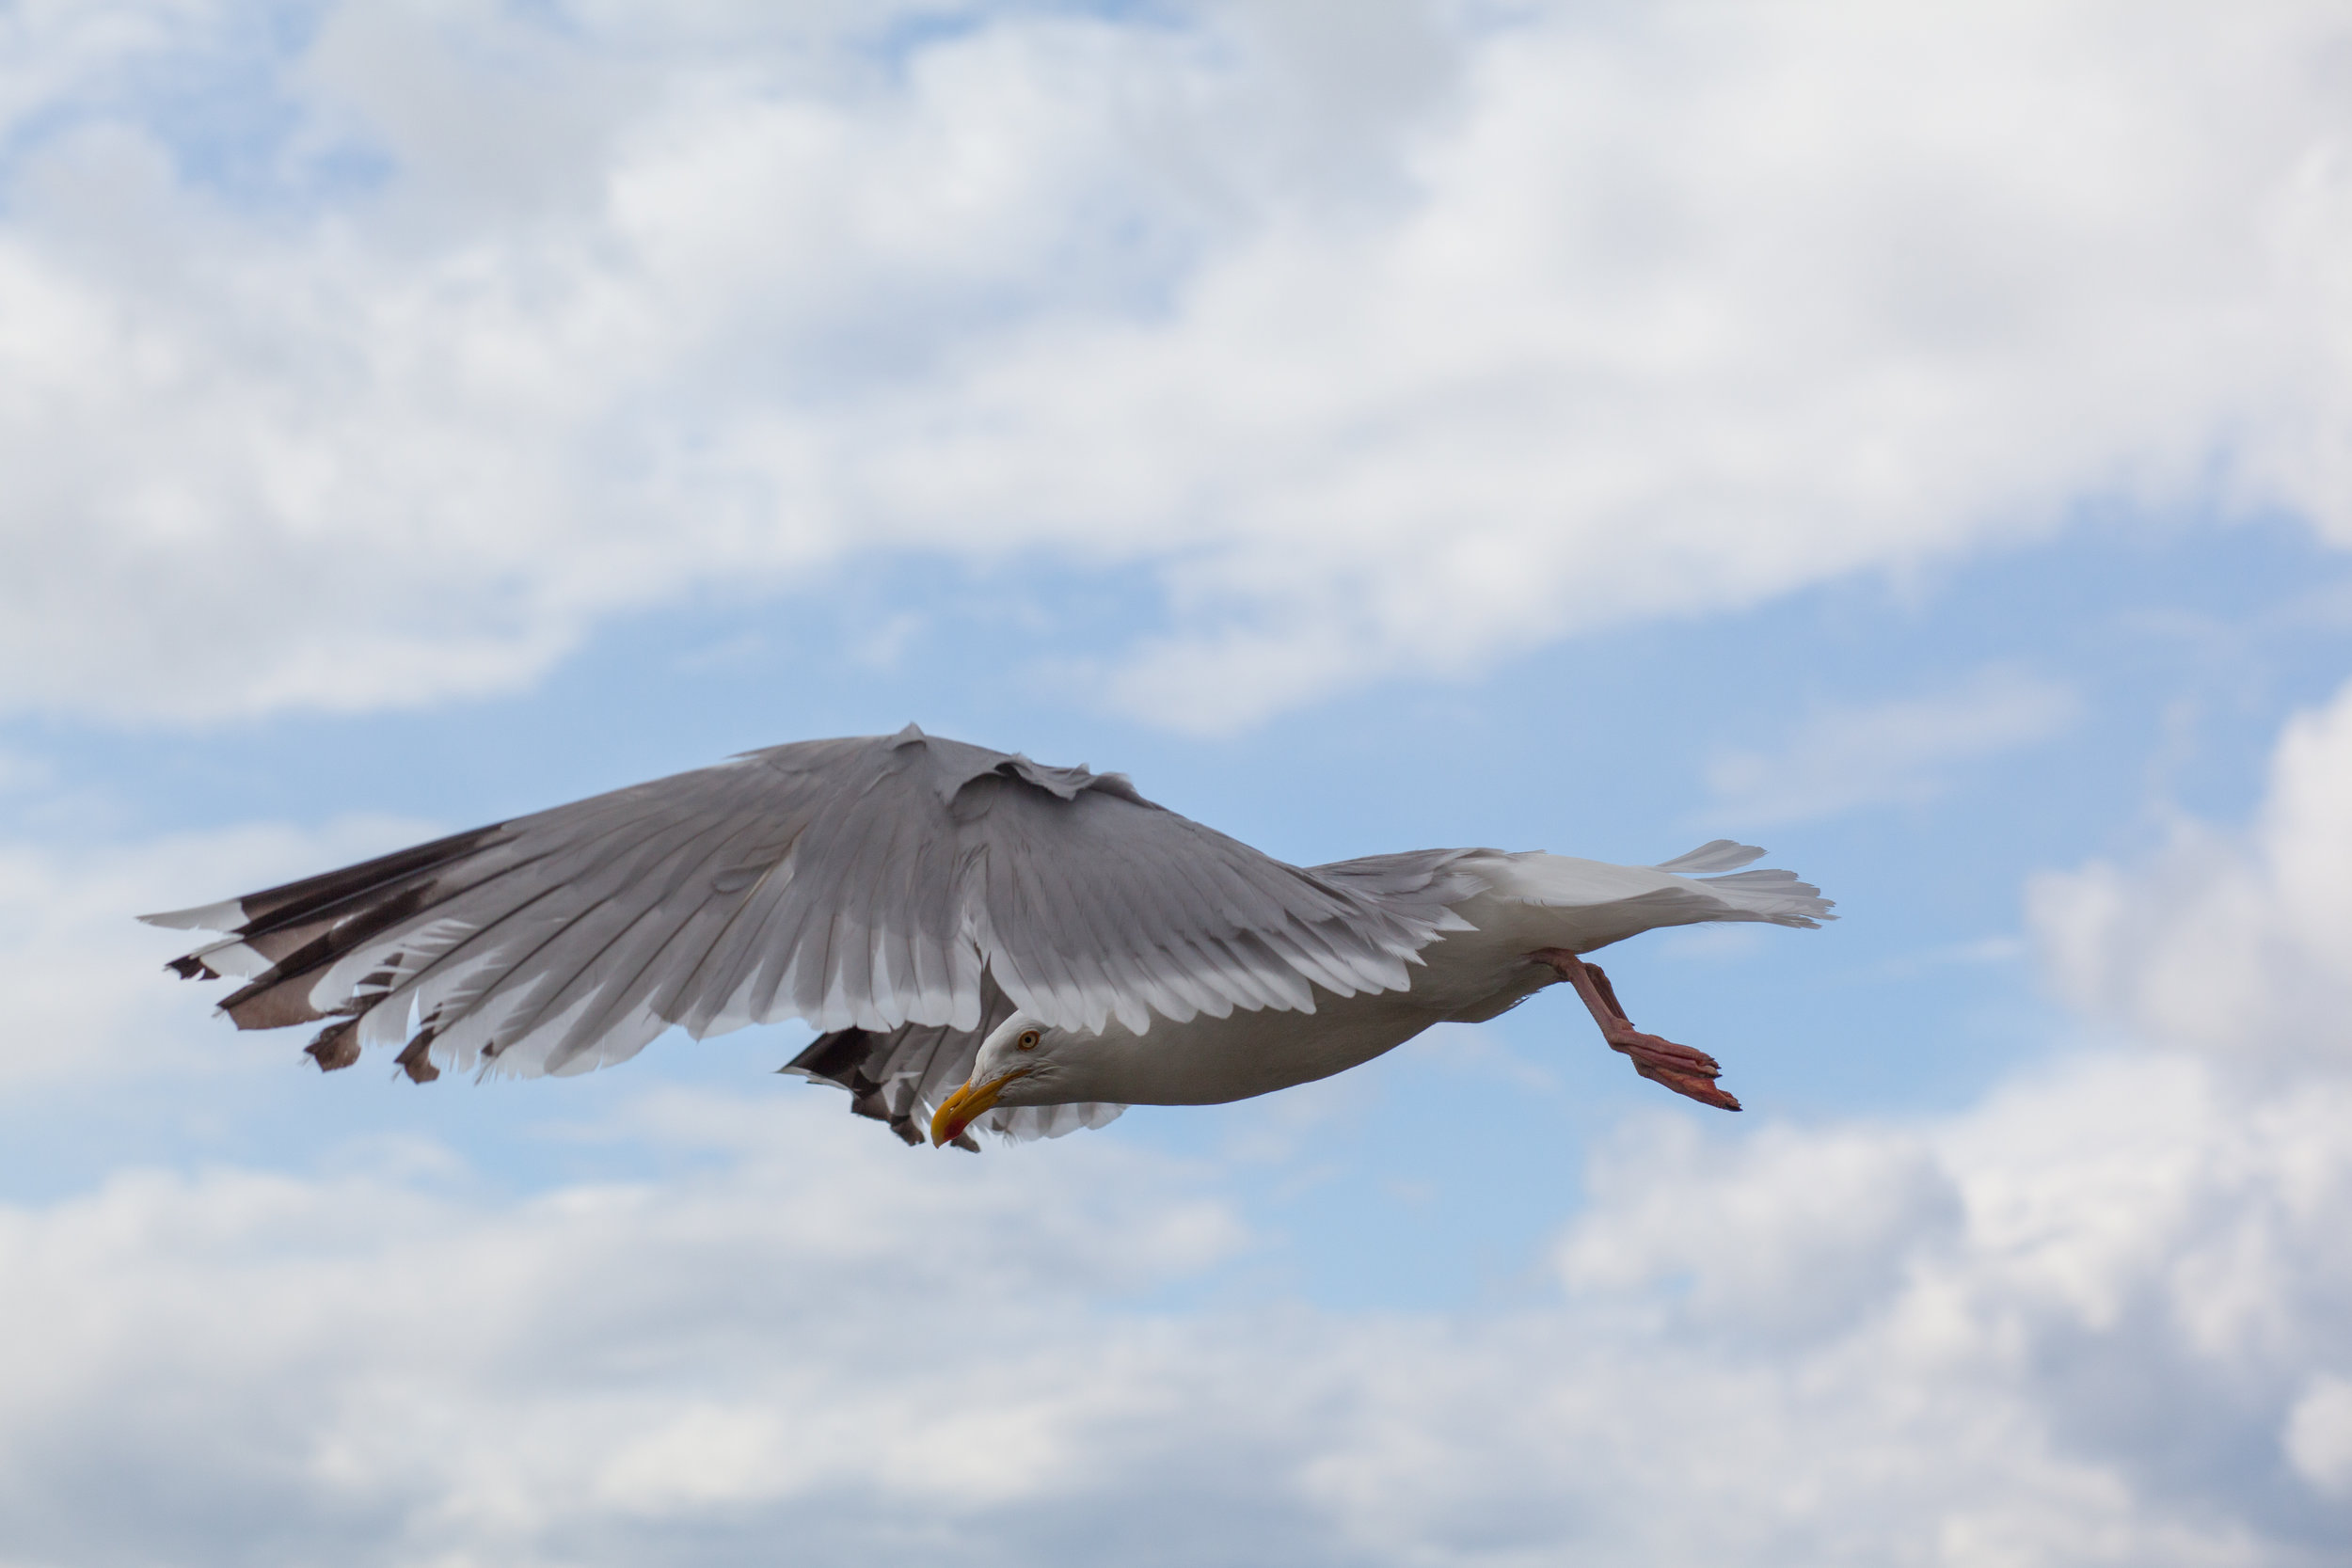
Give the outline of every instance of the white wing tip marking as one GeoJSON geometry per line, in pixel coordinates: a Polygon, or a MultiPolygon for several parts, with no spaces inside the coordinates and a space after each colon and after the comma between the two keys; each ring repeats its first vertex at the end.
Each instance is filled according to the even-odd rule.
{"type": "Polygon", "coordinates": [[[143,923],[161,927],[227,932],[234,930],[246,922],[242,899],[231,899],[209,905],[177,911],[142,914],[135,917],[143,923]]]}

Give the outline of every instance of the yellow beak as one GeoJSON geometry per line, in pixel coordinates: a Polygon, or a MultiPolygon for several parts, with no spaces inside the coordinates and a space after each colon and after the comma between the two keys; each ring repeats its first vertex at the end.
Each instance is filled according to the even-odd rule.
{"type": "Polygon", "coordinates": [[[984,1085],[965,1084],[953,1092],[938,1108],[931,1121],[930,1140],[934,1147],[945,1145],[961,1135],[969,1124],[985,1114],[995,1105],[1006,1085],[1029,1071],[1025,1068],[1011,1070],[984,1085]]]}

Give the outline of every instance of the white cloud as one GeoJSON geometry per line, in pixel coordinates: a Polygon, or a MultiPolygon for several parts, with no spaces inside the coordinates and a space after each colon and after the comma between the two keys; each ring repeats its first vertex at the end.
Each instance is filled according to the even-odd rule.
{"type": "Polygon", "coordinates": [[[1861,706],[1818,708],[1776,752],[1725,751],[1708,768],[1713,800],[1706,817],[1758,825],[1803,820],[1878,804],[1925,802],[1942,792],[1960,765],[2050,738],[2074,718],[2079,703],[2070,688],[2019,672],[1992,668],[1950,692],[1861,706]]]}
{"type": "Polygon", "coordinates": [[[2029,911],[2058,990],[2072,1004],[2138,1037],[2212,1052],[2266,1074],[2344,1067],[2352,1056],[2352,685],[2323,708],[2299,716],[2287,728],[2273,757],[2267,798],[2250,829],[2239,833],[2182,820],[2164,851],[2146,865],[2127,867],[2105,862],[2039,879],[2030,889],[2029,911]]]}
{"type": "Polygon", "coordinates": [[[296,56],[266,60],[234,15],[196,7],[52,8],[16,15],[0,277],[0,437],[16,566],[0,594],[0,703],[184,716],[405,703],[528,681],[606,615],[718,582],[785,589],[861,552],[1148,564],[1171,596],[1164,631],[1100,653],[1089,678],[1104,698],[1183,726],[1230,726],[1382,673],[1461,671],[1565,633],[1745,602],[1828,576],[1968,551],[2051,528],[2083,496],[2296,510],[2352,543],[2343,470],[2352,416],[2352,192],[2344,21],[2335,6],[1852,8],[1479,8],[1238,7],[1122,20],[1014,8],[929,28],[860,8],[583,8],[561,30],[485,0],[421,8],[359,1],[331,8],[296,56]],[[241,103],[280,95],[285,135],[196,124],[151,83],[234,71],[241,103]]]}
{"type": "Polygon", "coordinates": [[[2333,1494],[2352,1494],[2352,1379],[2328,1372],[2312,1378],[2306,1393],[2294,1406],[2284,1434],[2284,1446],[2296,1471],[2317,1487],[2333,1494]]]}
{"type": "MultiPolygon", "coordinates": [[[[924,1513],[1022,1497],[1087,1465],[1072,1445],[1109,1393],[1055,1368],[1076,1295],[1133,1290],[1200,1266],[1233,1244],[1232,1224],[1215,1207],[1152,1194],[1111,1142],[1080,1153],[1089,1196],[1041,1205],[1017,1163],[916,1158],[816,1094],[757,1107],[655,1098],[633,1132],[735,1155],[723,1177],[571,1188],[516,1202],[435,1180],[403,1181],[359,1155],[345,1173],[314,1181],[233,1171],[186,1179],[132,1172],[51,1211],[0,1218],[0,1248],[15,1284],[0,1315],[32,1336],[11,1352],[0,1444],[10,1455],[0,1548],[14,1560],[98,1560],[170,1541],[175,1560],[241,1559],[261,1528],[300,1557],[349,1549],[367,1561],[534,1561],[602,1559],[646,1527],[720,1523],[747,1510],[822,1513],[848,1497],[924,1513]],[[118,1506],[108,1463],[141,1470],[136,1507],[118,1506]]],[[[854,1533],[858,1520],[834,1512],[825,1528],[854,1533]]]]}
{"type": "Polygon", "coordinates": [[[1629,1128],[1595,1168],[1592,1203],[1559,1248],[1565,1298],[1511,1311],[1353,1316],[1299,1308],[1152,1312],[1120,1304],[1157,1283],[1197,1277],[1242,1240],[1201,1180],[1101,1139],[971,1161],[903,1150],[814,1094],[755,1106],[657,1093],[623,1130],[721,1155],[700,1173],[506,1197],[455,1171],[343,1156],[331,1176],[122,1174],[83,1197],[1,1212],[0,1552],[24,1560],[248,1561],[261,1531],[288,1558],[368,1563],[731,1561],[788,1538],[799,1562],[858,1562],[919,1545],[979,1563],[1081,1560],[1516,1565],[1576,1557],[1739,1564],[2318,1564],[2343,1537],[2341,1380],[2352,1363],[2352,1274],[2334,1237],[2352,1185],[2343,1086],[2249,1104],[2186,1060],[2106,1060],[2014,1086],[1974,1113],[1928,1127],[1773,1128],[1741,1142],[1629,1128]]]}

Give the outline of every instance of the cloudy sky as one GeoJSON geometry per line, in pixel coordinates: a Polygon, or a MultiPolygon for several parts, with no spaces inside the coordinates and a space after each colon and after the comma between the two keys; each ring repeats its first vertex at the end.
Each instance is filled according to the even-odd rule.
{"type": "Polygon", "coordinates": [[[2317,1566],[2352,1530],[2352,19],[2340,4],[2033,0],[1931,7],[1315,0],[1111,5],[570,0],[19,0],[0,28],[0,1565],[865,1564],[923,1551],[977,1564],[2317,1566]],[[1459,843],[1656,862],[1718,834],[1752,838],[1841,900],[1836,927],[1652,936],[1610,963],[1642,1023],[1715,1051],[1749,1113],[1727,1118],[1639,1082],[1558,996],[1290,1094],[972,1156],[905,1149],[827,1090],[773,1075],[805,1032],[755,1029],[572,1082],[414,1086],[376,1062],[322,1081],[290,1035],[238,1035],[157,966],[179,947],[130,921],[760,745],[908,722],[1051,761],[1129,770],[1149,796],[1296,862],[1459,843]]]}

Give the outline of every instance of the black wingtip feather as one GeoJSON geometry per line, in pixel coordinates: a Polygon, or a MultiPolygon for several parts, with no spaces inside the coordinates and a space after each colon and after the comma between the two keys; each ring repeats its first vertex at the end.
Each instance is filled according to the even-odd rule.
{"type": "Polygon", "coordinates": [[[305,1049],[305,1053],[314,1059],[322,1071],[335,1071],[353,1066],[359,1058],[360,1049],[356,1034],[357,1020],[345,1019],[330,1025],[320,1033],[305,1049]]]}
{"type": "MultiPolygon", "coordinates": [[[[906,1146],[918,1148],[926,1142],[927,1130],[917,1122],[914,1085],[902,1079],[889,1082],[870,1076],[865,1069],[869,1061],[889,1059],[894,1038],[853,1027],[821,1035],[792,1060],[777,1070],[844,1088],[851,1095],[851,1110],[858,1116],[884,1123],[906,1146]]],[[[965,1134],[954,1140],[957,1146],[977,1153],[979,1147],[965,1134]]]]}
{"type": "Polygon", "coordinates": [[[241,901],[247,919],[240,933],[249,938],[299,922],[337,903],[471,854],[507,829],[501,821],[246,895],[241,901]]]}

